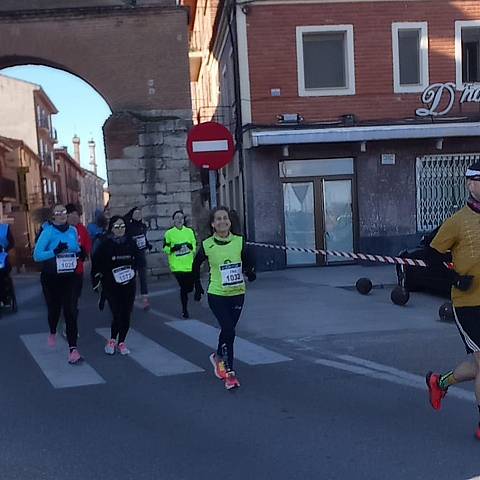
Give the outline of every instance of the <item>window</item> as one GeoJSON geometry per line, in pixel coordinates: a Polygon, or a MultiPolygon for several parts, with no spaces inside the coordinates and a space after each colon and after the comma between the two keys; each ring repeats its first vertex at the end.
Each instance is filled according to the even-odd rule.
{"type": "Polygon", "coordinates": [[[394,83],[394,92],[398,93],[421,92],[428,86],[429,82],[428,55],[428,34],[427,23],[422,22],[420,23],[392,23],[392,30],[393,65],[394,83]]]}
{"type": "Polygon", "coordinates": [[[296,27],[297,42],[297,63],[299,96],[355,95],[354,58],[353,33],[353,25],[336,25],[334,26],[296,27]]]}
{"type": "Polygon", "coordinates": [[[472,154],[434,155],[424,156],[416,158],[417,218],[417,231],[423,232],[432,230],[440,225],[443,221],[454,213],[464,205],[467,197],[467,191],[465,185],[465,172],[470,164],[480,161],[480,153],[472,154]]]}
{"type": "Polygon", "coordinates": [[[457,21],[455,24],[455,46],[456,68],[456,78],[457,88],[461,89],[467,83],[480,83],[480,21],[457,21]]]}

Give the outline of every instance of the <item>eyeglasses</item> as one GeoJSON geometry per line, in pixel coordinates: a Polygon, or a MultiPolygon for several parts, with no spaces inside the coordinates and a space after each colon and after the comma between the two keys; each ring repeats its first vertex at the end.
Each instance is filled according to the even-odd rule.
{"type": "Polygon", "coordinates": [[[124,229],[126,228],[125,224],[119,224],[117,225],[113,225],[113,229],[117,229],[119,230],[124,229]]]}
{"type": "Polygon", "coordinates": [[[65,209],[63,210],[58,210],[53,212],[53,215],[58,216],[62,215],[66,215],[67,214],[67,210],[65,209]]]}

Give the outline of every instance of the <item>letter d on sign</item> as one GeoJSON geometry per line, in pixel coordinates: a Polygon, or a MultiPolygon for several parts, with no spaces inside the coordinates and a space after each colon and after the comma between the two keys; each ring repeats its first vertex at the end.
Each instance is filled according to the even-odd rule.
{"type": "Polygon", "coordinates": [[[428,105],[430,108],[420,108],[416,110],[416,115],[421,116],[440,116],[448,114],[453,106],[455,99],[455,84],[450,82],[448,83],[438,83],[430,85],[423,93],[421,99],[423,104],[428,105]],[[444,97],[444,94],[449,96],[447,105],[442,111],[438,111],[440,105],[444,97]]]}

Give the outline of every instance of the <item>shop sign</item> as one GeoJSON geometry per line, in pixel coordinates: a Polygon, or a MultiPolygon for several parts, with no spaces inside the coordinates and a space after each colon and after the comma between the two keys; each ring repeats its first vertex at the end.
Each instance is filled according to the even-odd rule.
{"type": "MultiPolygon", "coordinates": [[[[443,116],[448,114],[453,108],[457,95],[456,85],[451,82],[446,83],[436,83],[431,85],[424,90],[421,97],[422,103],[428,107],[416,109],[416,115],[421,117],[430,116],[443,116]]],[[[480,103],[480,85],[472,84],[467,84],[463,89],[459,91],[461,94],[458,102],[460,105],[464,103],[480,103]]]]}

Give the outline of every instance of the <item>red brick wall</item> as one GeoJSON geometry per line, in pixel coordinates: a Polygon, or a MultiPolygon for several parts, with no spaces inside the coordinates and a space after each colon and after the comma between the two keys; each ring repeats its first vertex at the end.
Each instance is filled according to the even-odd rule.
{"type": "MultiPolygon", "coordinates": [[[[415,116],[415,110],[422,106],[419,93],[393,94],[392,36],[391,31],[392,22],[428,22],[430,83],[441,82],[455,82],[455,20],[480,20],[480,0],[459,1],[434,0],[430,1],[342,3],[265,6],[252,5],[247,19],[249,58],[253,123],[276,123],[276,115],[282,113],[301,113],[307,122],[337,119],[343,114],[354,113],[360,121],[411,118],[415,116]],[[297,81],[296,26],[352,24],[354,28],[356,95],[335,97],[299,97],[297,81]],[[270,91],[273,87],[281,89],[281,97],[271,97],[270,91]]],[[[479,111],[478,105],[463,105],[463,113],[479,111]]],[[[457,101],[452,114],[459,114],[457,101]]]]}

